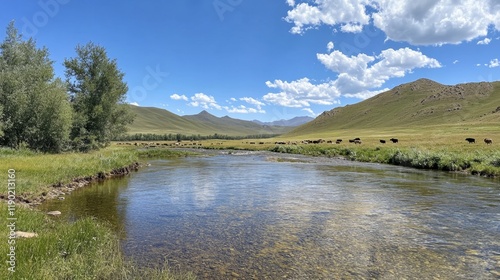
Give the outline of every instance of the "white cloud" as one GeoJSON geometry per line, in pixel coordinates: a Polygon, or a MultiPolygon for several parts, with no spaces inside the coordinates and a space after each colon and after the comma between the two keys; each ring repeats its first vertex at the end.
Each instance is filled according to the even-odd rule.
{"type": "Polygon", "coordinates": [[[220,110],[223,108],[219,105],[218,105],[213,96],[209,96],[203,93],[196,93],[195,95],[191,97],[191,102],[188,104],[194,107],[200,107],[205,109],[214,108],[218,110],[220,110]]]}
{"type": "Polygon", "coordinates": [[[276,80],[273,82],[267,81],[266,85],[270,88],[280,89],[280,93],[268,93],[262,98],[269,103],[276,104],[287,107],[298,107],[296,108],[308,107],[312,104],[328,105],[337,104],[340,93],[332,82],[317,84],[318,85],[312,84],[308,78],[304,78],[290,82],[276,80]]]}
{"type": "Polygon", "coordinates": [[[430,58],[418,51],[407,48],[395,50],[391,48],[382,51],[379,55],[373,56],[361,53],[355,56],[348,56],[337,50],[327,54],[317,54],[318,60],[330,70],[338,74],[336,80],[318,84],[313,84],[308,78],[304,78],[290,82],[279,80],[267,81],[266,85],[270,88],[279,90],[279,93],[268,93],[262,98],[267,102],[287,107],[307,108],[312,104],[327,105],[338,104],[341,96],[366,99],[389,89],[380,89],[389,78],[403,77],[417,68],[438,68],[442,66],[436,59],[430,58]]]}
{"type": "Polygon", "coordinates": [[[311,108],[304,108],[300,110],[308,112],[311,116],[315,117],[319,115],[315,113],[314,112],[311,108]]]}
{"type": "Polygon", "coordinates": [[[136,102],[132,102],[128,104],[135,106],[141,106],[136,102]]]}
{"type": "Polygon", "coordinates": [[[490,38],[486,38],[482,40],[477,42],[478,45],[488,45],[491,41],[491,39],[490,38]]]}
{"type": "Polygon", "coordinates": [[[254,113],[266,113],[266,111],[261,109],[251,108],[249,108],[243,105],[239,105],[241,106],[233,107],[235,106],[227,107],[228,106],[222,107],[229,113],[239,113],[243,114],[254,113]]]}
{"type": "Polygon", "coordinates": [[[182,95],[174,94],[170,96],[171,99],[176,100],[181,100],[188,101],[188,98],[184,95],[182,95]]]}
{"type": "Polygon", "coordinates": [[[455,60],[454,62],[453,60],[453,64],[455,64],[459,63],[459,60],[455,60]]]}
{"type": "Polygon", "coordinates": [[[334,48],[334,43],[330,41],[327,45],[327,50],[330,51],[334,48]]]}
{"type": "Polygon", "coordinates": [[[389,39],[396,41],[404,41],[416,45],[431,45],[454,44],[488,35],[488,26],[493,26],[496,30],[500,30],[500,4],[498,0],[486,0],[480,1],[470,0],[335,0],[313,0],[297,4],[293,1],[288,1],[297,5],[291,5],[285,20],[294,24],[290,31],[295,34],[303,34],[306,30],[323,25],[328,25],[336,28],[340,27],[341,32],[361,32],[363,27],[373,22],[375,26],[383,31],[389,39]]]}
{"type": "Polygon", "coordinates": [[[265,103],[262,102],[255,99],[251,97],[244,97],[239,99],[242,101],[244,101],[248,103],[256,106],[258,110],[261,110],[262,106],[265,106],[265,103]]]}
{"type": "Polygon", "coordinates": [[[315,5],[311,5],[308,3],[301,3],[296,5],[290,5],[294,8],[288,12],[285,21],[292,22],[296,25],[291,30],[292,33],[297,34],[301,34],[306,30],[323,24],[330,25],[341,24],[341,30],[345,32],[357,32],[361,31],[362,26],[368,24],[370,19],[366,12],[365,6],[368,4],[366,0],[317,0],[313,1],[315,5]]]}
{"type": "Polygon", "coordinates": [[[494,59],[492,60],[491,60],[488,66],[489,68],[493,68],[498,67],[500,66],[500,62],[499,59],[494,59]]]}
{"type": "Polygon", "coordinates": [[[288,5],[292,7],[295,6],[295,0],[286,0],[288,5]]]}
{"type": "Polygon", "coordinates": [[[359,98],[363,98],[373,96],[376,92],[367,92],[371,89],[380,87],[389,79],[395,77],[403,77],[407,73],[416,68],[438,68],[442,66],[437,60],[427,57],[420,52],[405,48],[395,50],[391,48],[381,52],[379,56],[371,56],[364,54],[349,57],[337,50],[329,54],[317,54],[317,58],[327,68],[339,74],[334,86],[343,94],[350,94],[359,98]]]}

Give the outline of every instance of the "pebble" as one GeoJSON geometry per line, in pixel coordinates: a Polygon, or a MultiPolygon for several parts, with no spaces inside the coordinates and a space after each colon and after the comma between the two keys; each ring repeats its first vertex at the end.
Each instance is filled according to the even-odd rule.
{"type": "Polygon", "coordinates": [[[31,232],[16,231],[15,234],[15,235],[18,239],[19,237],[24,238],[28,238],[37,237],[38,235],[37,233],[31,232]]]}
{"type": "Polygon", "coordinates": [[[59,211],[51,211],[46,213],[49,215],[54,216],[62,215],[61,214],[61,212],[59,211]]]}

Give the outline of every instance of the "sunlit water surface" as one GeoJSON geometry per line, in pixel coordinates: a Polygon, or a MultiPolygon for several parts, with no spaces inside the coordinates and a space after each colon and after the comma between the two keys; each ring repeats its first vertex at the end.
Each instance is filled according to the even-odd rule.
{"type": "Polygon", "coordinates": [[[386,165],[358,163],[335,159],[305,157],[257,152],[239,152],[234,154],[152,161],[151,165],[127,177],[108,181],[74,192],[63,201],[55,200],[40,206],[45,210],[61,210],[69,220],[91,215],[108,222],[121,234],[124,253],[142,265],[154,266],[166,263],[172,268],[192,271],[201,278],[220,279],[234,278],[263,279],[494,279],[500,278],[500,190],[499,181],[455,174],[418,170],[386,165]]]}

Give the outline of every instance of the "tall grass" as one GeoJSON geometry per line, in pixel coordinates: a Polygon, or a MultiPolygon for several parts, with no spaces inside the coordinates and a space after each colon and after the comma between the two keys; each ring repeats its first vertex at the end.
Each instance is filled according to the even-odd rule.
{"type": "MultiPolygon", "coordinates": [[[[37,153],[26,150],[14,150],[4,148],[0,149],[0,172],[6,172],[10,169],[15,169],[17,184],[16,191],[18,195],[23,197],[28,200],[41,195],[51,189],[51,185],[60,183],[65,184],[76,178],[80,178],[92,176],[102,172],[107,173],[115,169],[121,168],[148,158],[185,156],[188,153],[163,149],[145,149],[143,150],[132,147],[121,147],[113,146],[101,150],[88,153],[77,153],[49,154],[37,153]]],[[[0,194],[6,194],[6,189],[0,190],[0,194]]]]}

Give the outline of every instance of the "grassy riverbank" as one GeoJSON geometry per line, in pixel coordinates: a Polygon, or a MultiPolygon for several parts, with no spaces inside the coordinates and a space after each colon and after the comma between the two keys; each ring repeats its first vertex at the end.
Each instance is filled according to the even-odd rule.
{"type": "MultiPolygon", "coordinates": [[[[152,157],[173,157],[186,156],[187,153],[181,152],[175,152],[165,149],[138,149],[134,147],[124,147],[112,146],[105,149],[88,153],[77,153],[49,154],[37,153],[27,150],[22,150],[0,149],[0,169],[7,174],[7,170],[14,169],[16,173],[16,196],[25,200],[30,201],[38,197],[43,196],[53,189],[54,184],[66,185],[76,178],[92,177],[100,173],[108,173],[112,171],[152,157]]],[[[0,194],[6,194],[7,190],[0,190],[0,194]]]]}
{"type": "Polygon", "coordinates": [[[5,189],[0,192],[4,198],[0,204],[0,208],[5,224],[0,230],[0,234],[5,237],[0,244],[0,251],[4,257],[0,272],[0,279],[195,279],[191,274],[171,272],[166,267],[152,268],[135,267],[132,261],[126,260],[121,252],[118,237],[109,227],[89,218],[70,223],[62,221],[30,208],[18,201],[15,205],[13,216],[10,216],[6,199],[8,195],[7,190],[8,170],[15,169],[15,192],[28,201],[49,192],[54,184],[66,184],[77,178],[92,176],[101,173],[108,173],[114,170],[151,157],[172,157],[187,156],[185,152],[175,152],[164,149],[158,150],[141,150],[130,147],[112,147],[86,154],[75,153],[51,155],[34,153],[29,151],[15,151],[8,149],[0,149],[0,170],[4,173],[5,189]],[[33,232],[39,235],[33,238],[8,239],[12,228],[16,231],[33,232]],[[15,252],[15,264],[6,262],[11,252],[15,252]],[[15,272],[8,271],[8,267],[14,267],[15,272]],[[10,222],[14,222],[14,227],[8,228],[10,222]],[[14,217],[17,219],[10,221],[6,217],[14,217]]]}

